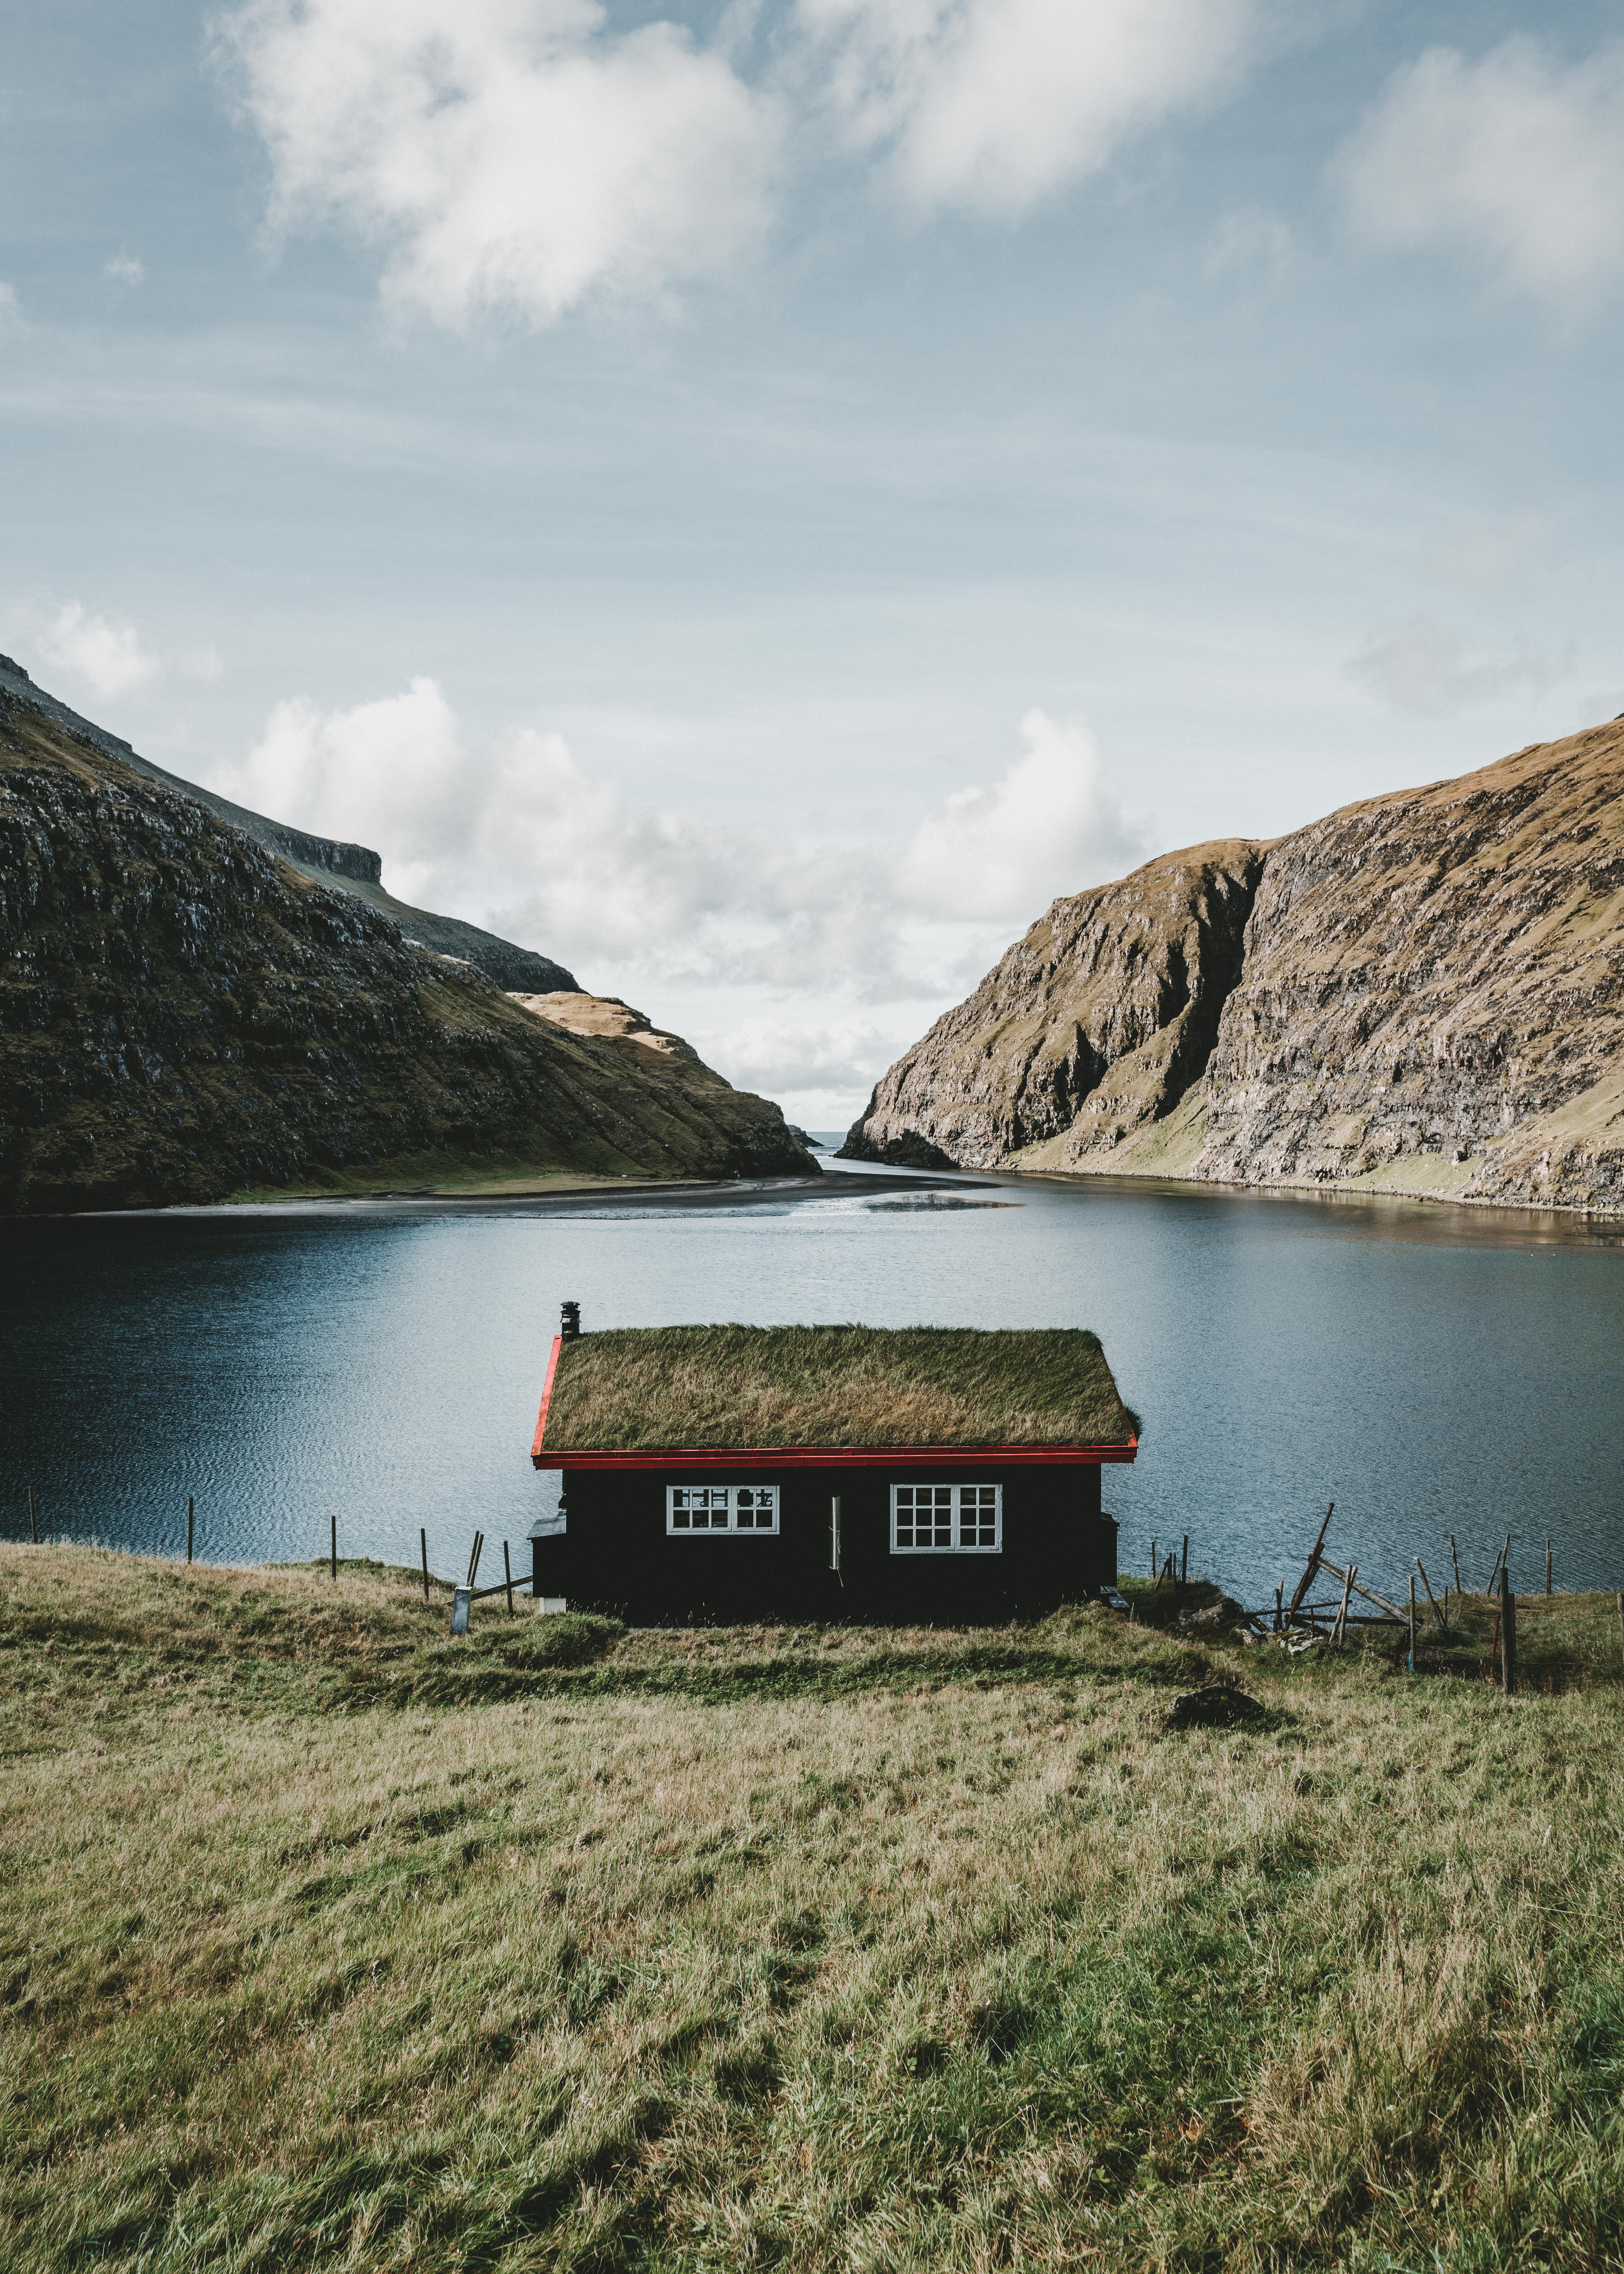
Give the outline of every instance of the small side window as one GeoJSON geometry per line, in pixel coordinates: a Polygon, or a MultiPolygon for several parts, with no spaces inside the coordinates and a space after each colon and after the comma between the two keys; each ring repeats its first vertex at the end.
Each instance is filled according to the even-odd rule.
{"type": "Polygon", "coordinates": [[[778,1530],[778,1487],[763,1486],[701,1486],[667,1487],[667,1532],[673,1535],[694,1536],[733,1532],[777,1533],[778,1530]]]}
{"type": "Polygon", "coordinates": [[[891,1489],[891,1553],[896,1554],[1002,1553],[1002,1486],[990,1484],[892,1485],[891,1489]]]}

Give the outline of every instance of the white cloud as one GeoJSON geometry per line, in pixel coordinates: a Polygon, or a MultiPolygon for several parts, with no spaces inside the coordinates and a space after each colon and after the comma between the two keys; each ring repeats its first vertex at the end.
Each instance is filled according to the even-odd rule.
{"type": "Polygon", "coordinates": [[[1356,222],[1376,241],[1409,248],[1464,248],[1515,285],[1553,299],[1572,301],[1613,280],[1624,267],[1624,46],[1611,47],[1575,65],[1563,65],[1532,40],[1518,35],[1472,64],[1455,49],[1435,47],[1395,73],[1338,159],[1337,168],[1356,222]]]}
{"type": "MultiPolygon", "coordinates": [[[[245,803],[304,827],[375,846],[384,856],[386,882],[401,898],[469,916],[554,954],[612,992],[650,981],[852,995],[865,1002],[921,1000],[972,984],[1011,936],[1059,893],[1101,879],[1141,857],[1105,788],[1098,754],[1085,728],[1033,712],[1024,724],[1027,748],[993,787],[955,792],[904,841],[884,846],[789,842],[768,830],[634,807],[612,782],[587,777],[560,735],[527,727],[472,751],[440,685],[422,677],[396,697],[326,714],[301,698],[277,705],[259,742],[239,764],[215,772],[213,785],[245,803]]],[[[854,1046],[825,1038],[826,1048],[855,1065],[854,1046]]]]}
{"type": "Polygon", "coordinates": [[[725,267],[751,245],[763,226],[780,126],[775,101],[746,87],[720,56],[696,47],[686,29],[660,21],[612,37],[594,0],[252,0],[225,20],[221,43],[240,67],[245,108],[271,155],[274,217],[283,225],[335,219],[389,247],[382,287],[388,301],[455,328],[492,310],[544,324],[596,292],[660,293],[680,281],[725,267]]]}
{"type": "Polygon", "coordinates": [[[53,610],[22,608],[15,615],[19,645],[32,650],[39,666],[35,676],[64,678],[83,700],[132,695],[174,678],[204,684],[219,679],[226,669],[222,659],[213,645],[200,645],[162,656],[144,646],[135,626],[127,620],[94,614],[75,599],[53,610]]]}
{"type": "Polygon", "coordinates": [[[900,888],[919,911],[1029,922],[1056,895],[1132,865],[1139,850],[1106,787],[1100,754],[1091,732],[1079,720],[1056,721],[1035,709],[1021,723],[1027,750],[991,788],[971,787],[949,794],[939,812],[921,823],[903,856],[898,874],[900,888]]]}
{"type": "Polygon", "coordinates": [[[119,254],[108,260],[104,272],[109,278],[131,287],[139,284],[144,280],[146,273],[144,265],[138,258],[126,254],[119,254]]]}
{"type": "Polygon", "coordinates": [[[15,286],[6,282],[0,282],[0,327],[20,319],[20,307],[15,286]]]}
{"type": "Polygon", "coordinates": [[[1123,139],[1220,89],[1244,60],[1259,17],[1253,0],[797,0],[799,23],[827,58],[831,100],[859,147],[888,149],[898,186],[921,210],[953,206],[1017,216],[1067,182],[1102,167],[1123,139]]]}
{"type": "Polygon", "coordinates": [[[704,1058],[738,1087],[773,1095],[786,1093],[844,1100],[866,1092],[912,1036],[899,1043],[869,1021],[856,1019],[814,1025],[757,1016],[724,1031],[698,1031],[690,1038],[704,1058]]]}
{"type": "Polygon", "coordinates": [[[133,624],[89,613],[78,599],[66,603],[35,628],[33,636],[35,651],[47,670],[60,671],[97,697],[111,697],[136,691],[154,682],[162,670],[162,659],[143,649],[133,624]]]}
{"type": "Polygon", "coordinates": [[[1398,709],[1440,717],[1522,690],[1542,691],[1567,674],[1570,662],[1524,642],[1500,652],[1477,649],[1466,636],[1424,614],[1373,632],[1364,649],[1346,665],[1349,674],[1398,709]]]}

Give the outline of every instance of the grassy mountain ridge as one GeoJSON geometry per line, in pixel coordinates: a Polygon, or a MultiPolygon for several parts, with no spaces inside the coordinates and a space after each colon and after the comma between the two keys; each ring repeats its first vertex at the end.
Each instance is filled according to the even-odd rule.
{"type": "Polygon", "coordinates": [[[129,743],[82,717],[35,684],[16,659],[0,654],[0,693],[25,704],[147,778],[200,804],[219,820],[237,827],[312,882],[338,886],[396,920],[407,936],[432,952],[469,960],[506,990],[567,990],[578,985],[573,975],[552,959],[494,936],[461,919],[447,917],[399,901],[381,883],[381,856],[365,846],[322,837],[267,817],[169,772],[137,753],[129,743]]]}
{"type": "Polygon", "coordinates": [[[697,1060],[573,1033],[526,1010],[470,963],[425,952],[364,900],[289,865],[188,795],[169,789],[49,715],[0,691],[0,1209],[32,1212],[215,1201],[248,1187],[310,1187],[364,1168],[382,1182],[410,1180],[431,1162],[686,1176],[816,1171],[772,1104],[734,1089],[697,1060]]]}

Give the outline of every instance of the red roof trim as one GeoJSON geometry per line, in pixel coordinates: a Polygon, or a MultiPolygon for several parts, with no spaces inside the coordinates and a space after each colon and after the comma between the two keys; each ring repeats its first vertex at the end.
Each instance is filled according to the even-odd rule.
{"type": "MultiPolygon", "coordinates": [[[[1107,1445],[1047,1447],[1020,1446],[711,1449],[673,1449],[629,1453],[605,1451],[542,1451],[547,1392],[544,1392],[541,1419],[530,1456],[537,1469],[620,1470],[811,1468],[884,1468],[935,1469],[1052,1464],[1079,1465],[1132,1463],[1137,1456],[1138,1439],[1107,1445]]],[[[549,1368],[547,1388],[550,1393],[553,1375],[549,1368]]]]}
{"type": "Polygon", "coordinates": [[[550,1465],[543,1461],[542,1450],[550,1401],[560,1357],[562,1335],[554,1337],[544,1382],[536,1430],[531,1449],[531,1459],[538,1467],[550,1465]]]}

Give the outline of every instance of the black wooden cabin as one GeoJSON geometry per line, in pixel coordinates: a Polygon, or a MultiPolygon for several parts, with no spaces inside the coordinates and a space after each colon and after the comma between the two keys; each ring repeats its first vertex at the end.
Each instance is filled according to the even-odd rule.
{"type": "Polygon", "coordinates": [[[1101,1467],[1136,1457],[1139,1424],[1121,1400],[1097,1337],[1083,1330],[697,1327],[580,1333],[575,1306],[566,1305],[564,1329],[553,1346],[531,1455],[535,1467],[562,1472],[560,1513],[532,1529],[536,1597],[650,1626],[761,1622],[982,1624],[1037,1617],[1115,1583],[1116,1525],[1101,1507],[1101,1467]]]}

